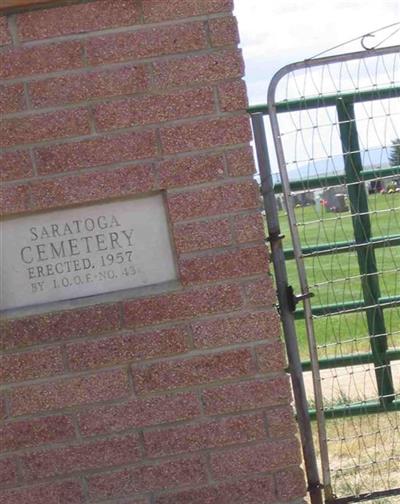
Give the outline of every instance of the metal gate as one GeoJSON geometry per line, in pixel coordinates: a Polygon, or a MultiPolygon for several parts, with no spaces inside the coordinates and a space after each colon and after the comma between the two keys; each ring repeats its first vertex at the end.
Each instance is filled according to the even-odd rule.
{"type": "Polygon", "coordinates": [[[400,107],[400,45],[386,48],[309,60],[284,67],[272,79],[268,92],[268,105],[250,108],[259,167],[280,311],[285,337],[311,502],[342,503],[381,498],[382,503],[394,502],[400,494],[400,107]],[[280,177],[274,177],[269,157],[264,119],[268,114],[280,177]]]}

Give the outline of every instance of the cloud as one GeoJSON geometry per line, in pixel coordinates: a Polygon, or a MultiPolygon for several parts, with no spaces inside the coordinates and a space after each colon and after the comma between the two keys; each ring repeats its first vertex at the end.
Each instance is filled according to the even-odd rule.
{"type": "MultiPolygon", "coordinates": [[[[400,2],[396,0],[331,0],[282,0],[278,2],[268,2],[264,0],[235,0],[235,13],[238,19],[243,51],[246,65],[246,79],[249,89],[250,103],[266,101],[265,90],[274,72],[286,64],[305,59],[341,43],[400,20],[400,2]]],[[[345,52],[362,49],[358,43],[336,50],[335,52],[345,52]]],[[[373,45],[394,30],[393,28],[367,41],[373,45]]],[[[392,39],[391,44],[400,43],[400,32],[392,39]]]]}

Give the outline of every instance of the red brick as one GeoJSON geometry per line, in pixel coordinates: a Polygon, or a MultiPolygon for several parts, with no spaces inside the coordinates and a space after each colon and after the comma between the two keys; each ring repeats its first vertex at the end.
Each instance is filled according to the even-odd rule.
{"type": "Polygon", "coordinates": [[[208,21],[211,43],[215,47],[219,47],[233,45],[236,47],[240,41],[238,28],[236,18],[232,16],[228,16],[230,17],[215,18],[208,21]]]}
{"type": "Polygon", "coordinates": [[[177,221],[206,216],[214,215],[218,215],[235,211],[257,208],[259,206],[258,195],[258,189],[252,180],[245,183],[227,184],[214,187],[209,187],[196,190],[173,194],[169,194],[168,203],[171,217],[173,221],[177,221]]]}
{"type": "Polygon", "coordinates": [[[1,493],[0,494],[0,501],[5,504],[57,504],[83,504],[84,500],[84,497],[81,485],[78,481],[70,480],[60,482],[48,483],[12,490],[7,490],[1,493]]]}
{"type": "Polygon", "coordinates": [[[88,436],[121,431],[128,429],[162,424],[195,418],[200,415],[200,405],[196,395],[192,393],[179,393],[175,395],[156,397],[152,397],[145,399],[131,399],[127,402],[122,404],[109,406],[95,407],[90,408],[78,414],[78,419],[81,432],[84,436],[88,436]]]}
{"type": "Polygon", "coordinates": [[[102,199],[132,195],[157,189],[158,187],[153,167],[154,166],[150,165],[135,165],[108,171],[93,172],[82,175],[77,175],[48,180],[41,180],[32,184],[32,205],[39,209],[61,206],[68,204],[96,201],[102,199]]]}
{"type": "Polygon", "coordinates": [[[226,156],[228,168],[228,174],[235,177],[238,176],[252,175],[255,171],[255,166],[252,148],[249,146],[236,149],[230,150],[226,152],[226,156]]]}
{"type": "Polygon", "coordinates": [[[14,84],[10,85],[0,86],[0,114],[6,114],[10,113],[19,112],[26,108],[25,101],[24,92],[24,88],[23,84],[14,84]]]}
{"type": "Polygon", "coordinates": [[[26,178],[33,176],[33,169],[31,159],[28,151],[17,151],[13,152],[4,152],[0,154],[0,167],[1,165],[0,177],[2,181],[6,181],[10,180],[26,178]]]}
{"type": "Polygon", "coordinates": [[[60,442],[64,442],[75,438],[75,432],[72,420],[66,416],[50,416],[36,419],[5,423],[0,429],[0,440],[1,451],[8,451],[34,447],[45,443],[60,442]]]}
{"type": "Polygon", "coordinates": [[[268,431],[270,438],[286,438],[291,436],[296,432],[295,415],[293,408],[288,405],[281,407],[275,408],[267,412],[267,417],[268,431]]]}
{"type": "Polygon", "coordinates": [[[30,47],[20,47],[9,49],[0,54],[0,78],[7,79],[46,73],[70,69],[75,69],[83,66],[82,49],[81,41],[69,41],[55,44],[48,44],[30,47]]]}
{"type": "Polygon", "coordinates": [[[117,501],[113,501],[116,503],[114,504],[150,504],[150,497],[136,497],[138,498],[119,499],[117,501]]]}
{"type": "Polygon", "coordinates": [[[132,434],[127,436],[72,445],[65,447],[48,450],[43,450],[20,456],[24,478],[29,481],[69,474],[76,471],[83,472],[88,470],[108,467],[137,462],[141,457],[138,434],[132,434]]]}
{"type": "Polygon", "coordinates": [[[232,243],[232,238],[231,225],[228,219],[196,222],[178,225],[174,227],[175,246],[178,252],[181,253],[193,251],[210,249],[214,248],[227,246],[232,243]]]}
{"type": "Polygon", "coordinates": [[[128,334],[68,345],[67,348],[67,356],[70,368],[75,370],[108,366],[115,364],[121,364],[125,362],[143,360],[160,356],[178,354],[188,350],[188,345],[187,341],[188,337],[187,330],[183,328],[176,328],[138,334],[128,334]]]}
{"type": "Polygon", "coordinates": [[[150,504],[150,497],[136,497],[138,498],[133,498],[123,499],[115,501],[115,504],[150,504]]]}
{"type": "Polygon", "coordinates": [[[165,188],[182,187],[201,183],[221,180],[224,176],[224,163],[223,156],[219,154],[211,154],[213,155],[191,156],[186,156],[171,160],[162,161],[158,166],[160,181],[160,187],[165,188]]]}
{"type": "Polygon", "coordinates": [[[291,501],[297,498],[301,498],[306,495],[306,491],[305,477],[303,471],[298,467],[287,469],[288,470],[280,471],[275,474],[276,486],[279,499],[284,502],[291,501]]]}
{"type": "Polygon", "coordinates": [[[268,373],[281,371],[285,369],[287,365],[283,344],[283,343],[279,340],[273,342],[266,345],[261,345],[256,348],[256,353],[259,371],[263,373],[268,373]]]}
{"type": "Polygon", "coordinates": [[[7,415],[6,398],[5,394],[1,393],[0,394],[0,421],[6,419],[7,415]]]}
{"type": "Polygon", "coordinates": [[[167,362],[156,363],[143,368],[133,369],[133,373],[134,383],[137,391],[141,393],[153,392],[157,390],[166,390],[209,383],[217,381],[240,377],[253,374],[255,372],[251,352],[247,349],[235,350],[237,351],[226,352],[187,359],[176,360],[167,362]]]}
{"type": "Polygon", "coordinates": [[[251,134],[249,123],[247,116],[236,116],[234,117],[198,121],[176,126],[162,128],[160,131],[162,146],[164,153],[169,154],[210,148],[230,144],[250,142],[251,134]]]}
{"type": "Polygon", "coordinates": [[[239,416],[226,418],[214,421],[203,422],[197,425],[181,426],[173,428],[166,428],[154,431],[148,431],[144,433],[144,439],[146,452],[149,457],[156,457],[194,451],[203,449],[227,446],[233,444],[239,444],[264,439],[266,436],[264,425],[264,419],[261,413],[255,415],[239,416]]]}
{"type": "Polygon", "coordinates": [[[292,464],[297,464],[300,462],[298,442],[294,437],[293,439],[277,441],[269,441],[246,447],[228,449],[220,452],[211,454],[211,467],[214,477],[221,478],[235,477],[253,473],[261,473],[284,468],[292,464]]]}
{"type": "Polygon", "coordinates": [[[202,321],[192,324],[193,336],[194,345],[198,348],[208,348],[262,340],[268,340],[275,337],[276,332],[273,328],[279,324],[279,320],[275,312],[259,312],[255,313],[248,313],[239,316],[207,321],[202,321]]]}
{"type": "MultiPolygon", "coordinates": [[[[17,468],[16,459],[11,457],[0,460],[0,487],[3,486],[15,484],[17,483],[17,468]]],[[[4,502],[1,499],[1,492],[0,495],[0,502],[4,502]]]]}
{"type": "Polygon", "coordinates": [[[180,259],[179,265],[182,282],[188,284],[235,278],[254,275],[262,272],[268,269],[267,253],[265,245],[214,254],[186,259],[180,259]]]}
{"type": "Polygon", "coordinates": [[[192,458],[177,459],[170,461],[166,461],[118,471],[111,473],[97,475],[88,477],[89,494],[91,499],[103,499],[127,495],[135,493],[173,488],[180,485],[199,484],[206,482],[207,478],[205,464],[201,457],[190,457],[192,458]]]}
{"type": "Polygon", "coordinates": [[[12,185],[4,186],[0,187],[0,213],[5,215],[12,214],[25,211],[30,208],[30,189],[29,185],[18,184],[20,185],[12,185]]]}
{"type": "Polygon", "coordinates": [[[15,382],[44,377],[48,377],[63,372],[64,366],[60,348],[50,348],[26,353],[6,354],[0,356],[0,382],[4,383],[15,382]]]}
{"type": "Polygon", "coordinates": [[[38,344],[47,342],[64,341],[85,336],[97,335],[120,328],[120,317],[119,306],[115,304],[109,305],[99,305],[91,306],[86,308],[26,317],[18,319],[8,320],[4,320],[0,329],[1,345],[2,349],[10,349],[38,344]]]}
{"type": "Polygon", "coordinates": [[[139,30],[129,33],[122,33],[103,36],[89,39],[86,43],[87,53],[89,64],[92,65],[154,57],[177,53],[193,51],[203,49],[207,47],[207,41],[203,22],[194,22],[169,26],[161,26],[139,30]]]}
{"type": "Polygon", "coordinates": [[[131,98],[120,101],[114,101],[103,104],[99,104],[94,107],[94,111],[97,128],[102,131],[156,123],[204,115],[211,114],[215,111],[213,88],[203,88],[175,93],[140,96],[137,98],[131,98]]]}
{"type": "Polygon", "coordinates": [[[157,62],[153,63],[154,69],[154,76],[155,85],[160,88],[191,85],[195,83],[209,83],[232,78],[238,78],[243,76],[244,72],[244,66],[241,52],[237,50],[225,50],[208,54],[198,55],[194,55],[157,62]]]}
{"type": "Polygon", "coordinates": [[[37,149],[38,170],[40,174],[45,174],[70,171],[99,165],[110,164],[119,162],[137,160],[152,157],[157,155],[156,137],[154,131],[142,131],[138,132],[131,132],[116,136],[116,135],[77,142],[72,142],[60,145],[37,149]]]}
{"type": "Polygon", "coordinates": [[[147,298],[128,301],[124,304],[125,318],[125,322],[127,326],[141,326],[165,322],[174,320],[187,319],[202,315],[233,310],[240,308],[241,304],[241,298],[239,288],[233,285],[223,285],[219,286],[214,286],[183,292],[172,293],[164,295],[147,298]]]}
{"type": "Polygon", "coordinates": [[[135,24],[138,20],[138,15],[137,2],[134,0],[102,0],[92,3],[75,5],[71,5],[64,7],[53,8],[37,11],[28,12],[17,15],[17,26],[20,39],[25,40],[34,40],[99,30],[135,24]]]}
{"type": "Polygon", "coordinates": [[[241,110],[245,110],[248,106],[247,92],[245,83],[241,80],[235,80],[222,83],[218,87],[220,108],[224,112],[236,111],[241,110]]]}
{"type": "Polygon", "coordinates": [[[20,118],[9,119],[3,121],[3,126],[6,134],[2,135],[0,146],[7,147],[19,144],[26,144],[61,138],[71,136],[77,136],[90,133],[89,117],[88,111],[84,109],[78,110],[69,110],[37,115],[31,115],[20,118]]]}
{"type": "Polygon", "coordinates": [[[283,375],[278,377],[267,380],[258,380],[220,386],[205,390],[202,395],[206,414],[213,415],[254,409],[278,405],[287,403],[290,399],[290,389],[287,376],[283,375]]]}
{"type": "Polygon", "coordinates": [[[265,240],[264,222],[260,213],[255,214],[245,215],[244,216],[240,215],[234,218],[234,227],[237,243],[245,243],[255,241],[261,241],[265,240]]]}
{"type": "Polygon", "coordinates": [[[6,16],[0,16],[0,46],[11,44],[12,41],[11,36],[9,32],[8,25],[8,20],[6,16]]]}
{"type": "Polygon", "coordinates": [[[128,393],[128,384],[126,371],[122,370],[113,370],[91,375],[59,380],[37,385],[32,385],[15,388],[10,392],[11,410],[14,416],[56,409],[61,409],[94,402],[122,398],[128,393]]]}
{"type": "Polygon", "coordinates": [[[233,10],[234,4],[233,0],[203,0],[203,4],[205,7],[207,13],[219,13],[228,11],[228,12],[233,10]]]}
{"type": "Polygon", "coordinates": [[[146,22],[155,22],[164,21],[170,19],[176,19],[207,14],[212,14],[233,10],[233,0],[169,0],[166,4],[165,0],[146,0],[143,4],[144,17],[146,22]]]}
{"type": "Polygon", "coordinates": [[[51,106],[69,103],[76,103],[81,101],[142,92],[146,90],[148,86],[148,73],[145,65],[127,66],[121,68],[109,70],[87,72],[78,74],[68,75],[43,80],[33,81],[28,84],[32,103],[34,107],[42,107],[51,106]]]}
{"type": "Polygon", "coordinates": [[[155,499],[155,504],[252,504],[272,504],[276,502],[274,482],[272,475],[260,476],[262,477],[230,482],[201,488],[199,489],[182,491],[178,493],[164,495],[155,499]]]}
{"type": "Polygon", "coordinates": [[[275,289],[273,283],[272,276],[266,275],[259,279],[251,281],[245,284],[245,291],[247,299],[248,304],[256,306],[273,306],[276,302],[276,298],[275,289]]]}

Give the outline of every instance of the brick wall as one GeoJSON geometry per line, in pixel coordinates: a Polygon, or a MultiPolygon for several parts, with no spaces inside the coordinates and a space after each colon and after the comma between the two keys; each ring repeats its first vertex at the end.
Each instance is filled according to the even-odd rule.
{"type": "Polygon", "coordinates": [[[259,208],[258,188],[252,180],[253,166],[241,53],[231,0],[99,0],[0,16],[0,43],[1,111],[5,116],[1,137],[2,155],[1,210],[6,217],[160,191],[165,192],[179,271],[178,285],[171,291],[108,302],[82,301],[78,307],[33,313],[13,313],[2,321],[0,412],[1,417],[0,502],[7,504],[76,504],[80,503],[157,504],[198,504],[289,503],[301,501],[305,491],[290,404],[290,392],[279,330],[259,208]]]}

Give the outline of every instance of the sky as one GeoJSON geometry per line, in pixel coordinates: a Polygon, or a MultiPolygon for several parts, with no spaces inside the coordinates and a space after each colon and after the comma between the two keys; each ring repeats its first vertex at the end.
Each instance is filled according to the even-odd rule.
{"type": "MultiPolygon", "coordinates": [[[[400,0],[235,0],[235,12],[238,22],[246,68],[246,80],[251,104],[266,102],[266,92],[267,86],[274,73],[284,65],[308,58],[341,43],[400,20],[400,0]]],[[[397,28],[393,27],[372,37],[365,41],[369,43],[379,42],[397,28]]],[[[358,41],[357,43],[334,51],[338,53],[362,49],[358,41]]],[[[400,31],[388,43],[383,45],[400,44],[400,31]]]]}
{"type": "MultiPolygon", "coordinates": [[[[326,50],[350,40],[400,21],[400,0],[235,0],[235,12],[238,22],[245,65],[245,78],[248,90],[250,105],[266,103],[268,85],[275,72],[285,65],[312,57],[326,50]]],[[[376,149],[370,164],[375,164],[377,156],[387,156],[387,150],[383,147],[391,144],[391,139],[400,136],[400,103],[398,99],[394,99],[357,106],[358,130],[363,149],[376,149]],[[368,118],[372,115],[376,116],[373,121],[368,118]]],[[[327,158],[326,145],[332,150],[329,154],[340,154],[341,150],[338,132],[332,126],[333,119],[316,118],[318,124],[327,123],[329,127],[325,132],[321,129],[318,138],[306,128],[294,137],[287,136],[286,161],[306,162],[310,158],[327,158]]],[[[353,74],[360,87],[371,87],[372,78],[364,68],[357,67],[358,63],[350,67],[343,79],[341,90],[354,90],[353,74]]],[[[400,25],[392,26],[364,40],[371,47],[382,42],[381,47],[400,44],[400,25]],[[385,43],[384,39],[396,30],[396,34],[385,43]]],[[[400,55],[384,59],[389,67],[389,73],[382,72],[385,85],[395,77],[396,84],[400,83],[400,55]]],[[[333,50],[328,54],[337,54],[363,50],[358,40],[350,44],[333,50]]],[[[298,128],[292,118],[282,119],[280,124],[290,130],[298,128]]],[[[300,95],[290,96],[293,82],[289,82],[287,95],[278,98],[296,98],[300,95]]],[[[297,121],[305,126],[308,119],[304,113],[297,121]]],[[[377,71],[377,60],[371,59],[372,73],[377,71]]],[[[267,140],[269,147],[273,142],[267,126],[267,140]]],[[[329,84],[329,79],[324,75],[324,86],[329,84]]],[[[319,89],[304,94],[318,94],[319,89]]],[[[272,158],[273,171],[278,170],[272,158]]],[[[320,82],[320,73],[315,80],[320,82]]],[[[307,86],[312,83],[308,77],[307,86]]]]}

